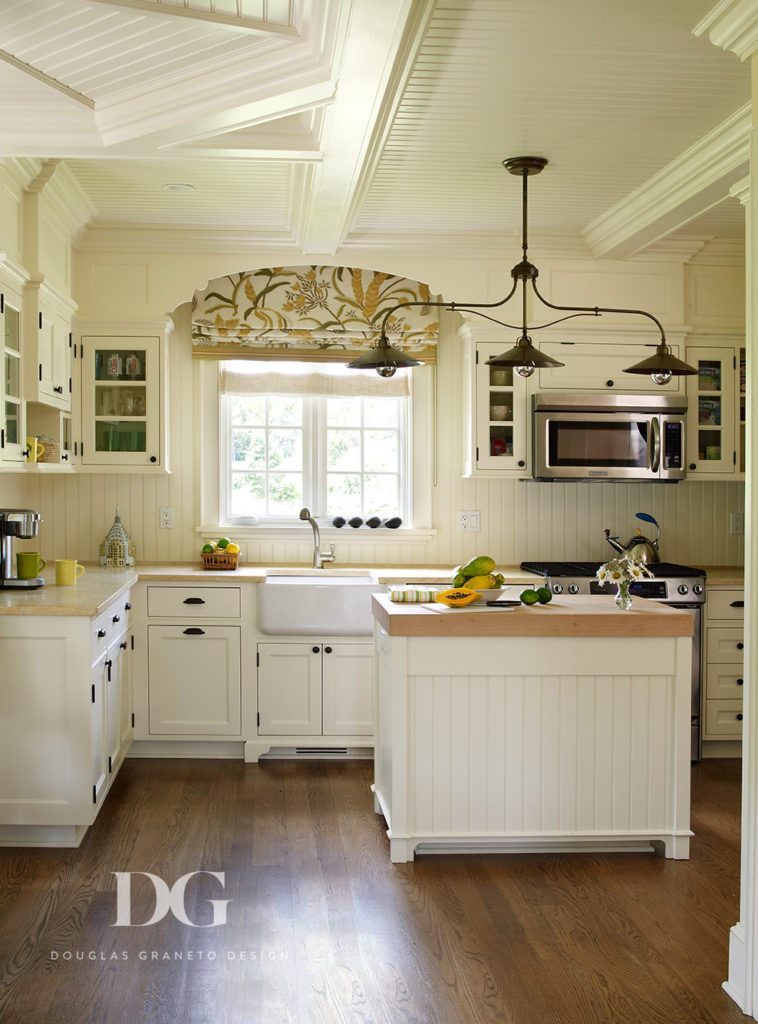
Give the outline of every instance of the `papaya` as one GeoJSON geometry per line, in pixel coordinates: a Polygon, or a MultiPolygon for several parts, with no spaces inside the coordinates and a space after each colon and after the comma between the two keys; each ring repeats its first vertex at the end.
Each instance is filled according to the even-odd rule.
{"type": "Polygon", "coordinates": [[[451,579],[453,587],[461,587],[465,585],[466,576],[463,574],[461,564],[454,569],[451,579]]]}
{"type": "Polygon", "coordinates": [[[477,556],[469,561],[466,565],[462,566],[461,571],[467,578],[491,574],[495,567],[495,560],[488,556],[477,556]]]}
{"type": "Polygon", "coordinates": [[[451,607],[464,607],[479,599],[481,595],[470,589],[463,587],[459,587],[446,590],[436,595],[435,601],[451,607]]]}
{"type": "Polygon", "coordinates": [[[486,590],[496,588],[497,586],[494,576],[490,575],[480,575],[467,579],[465,586],[470,589],[481,590],[486,590]]]}

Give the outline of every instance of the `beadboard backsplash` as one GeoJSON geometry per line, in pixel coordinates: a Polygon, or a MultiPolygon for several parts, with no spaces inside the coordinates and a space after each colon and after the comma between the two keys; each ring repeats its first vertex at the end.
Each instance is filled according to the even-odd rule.
{"type": "MultiPolygon", "coordinates": [[[[743,510],[744,484],[688,481],[676,485],[607,483],[542,483],[493,479],[466,480],[451,474],[435,488],[433,509],[436,534],[427,541],[402,541],[402,535],[385,532],[375,541],[368,531],[322,531],[322,541],[335,540],[337,564],[392,565],[408,564],[455,565],[479,553],[488,553],[502,566],[533,558],[603,560],[612,553],[602,534],[605,528],[626,541],[640,524],[648,535],[652,529],[634,519],[634,511],[651,513],[663,527],[660,548],[663,560],[696,565],[742,564],[744,537],[729,535],[729,513],[743,510]],[[481,511],[481,532],[463,534],[456,529],[458,509],[481,511]]],[[[44,556],[96,561],[100,544],[112,522],[116,505],[135,543],[139,562],[199,561],[201,541],[195,530],[195,502],[191,487],[176,476],[36,475],[19,486],[17,477],[0,478],[1,504],[35,508],[44,516],[38,545],[44,556]],[[174,511],[174,529],[158,529],[158,507],[171,504],[174,511]]],[[[249,563],[310,563],[313,548],[310,528],[302,523],[302,541],[290,538],[277,541],[240,540],[244,557],[249,563]]]]}

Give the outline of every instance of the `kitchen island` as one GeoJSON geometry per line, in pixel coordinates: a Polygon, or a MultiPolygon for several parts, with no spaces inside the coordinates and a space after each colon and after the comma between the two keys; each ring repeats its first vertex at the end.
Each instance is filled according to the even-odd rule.
{"type": "Polygon", "coordinates": [[[611,596],[556,598],[546,606],[491,609],[482,604],[463,609],[440,606],[393,604],[386,595],[373,595],[376,653],[374,809],[386,817],[392,862],[412,861],[416,852],[507,852],[591,850],[662,850],[667,858],[686,859],[689,855],[690,694],[692,618],[690,612],[639,599],[629,611],[618,611],[611,596]]]}

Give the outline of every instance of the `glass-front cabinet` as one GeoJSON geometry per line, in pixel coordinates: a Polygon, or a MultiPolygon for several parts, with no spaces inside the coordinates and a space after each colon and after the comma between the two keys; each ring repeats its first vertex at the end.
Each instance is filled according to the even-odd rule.
{"type": "Polygon", "coordinates": [[[688,396],[689,400],[687,457],[688,471],[703,474],[733,474],[738,471],[736,439],[737,414],[744,415],[744,393],[741,397],[739,413],[735,402],[736,372],[736,357],[734,348],[687,347],[687,361],[698,370],[697,374],[688,378],[688,396]]]}
{"type": "Polygon", "coordinates": [[[510,470],[525,475],[527,466],[526,443],[526,381],[517,375],[511,367],[497,367],[488,365],[487,360],[499,354],[507,347],[500,342],[477,342],[473,351],[474,415],[474,435],[471,439],[468,471],[470,475],[482,472],[510,470]]]}
{"type": "Polygon", "coordinates": [[[6,463],[25,461],[24,412],[21,385],[21,316],[22,302],[20,294],[0,285],[0,325],[3,342],[2,352],[3,368],[2,375],[0,429],[0,460],[6,463]]]}
{"type": "Polygon", "coordinates": [[[81,460],[84,465],[160,466],[160,366],[158,337],[82,337],[82,442],[81,460]]]}

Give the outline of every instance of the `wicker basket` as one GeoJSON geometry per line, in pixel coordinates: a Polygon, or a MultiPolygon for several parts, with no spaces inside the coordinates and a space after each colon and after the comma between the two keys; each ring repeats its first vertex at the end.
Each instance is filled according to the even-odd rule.
{"type": "Polygon", "coordinates": [[[209,553],[202,553],[203,567],[204,570],[237,570],[240,557],[240,553],[227,553],[224,549],[209,553]]]}

